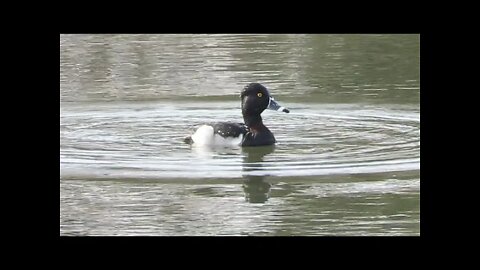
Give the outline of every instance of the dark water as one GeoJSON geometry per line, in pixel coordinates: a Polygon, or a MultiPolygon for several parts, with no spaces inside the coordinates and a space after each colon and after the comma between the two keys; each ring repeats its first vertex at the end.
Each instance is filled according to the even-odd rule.
{"type": "Polygon", "coordinates": [[[420,176],[419,35],[60,35],[60,113],[60,235],[406,235],[420,235],[420,176]],[[182,139],[202,123],[216,121],[241,121],[239,91],[249,82],[260,82],[268,88],[277,101],[291,110],[290,115],[266,110],[262,115],[265,123],[275,135],[278,142],[275,147],[242,148],[200,148],[182,143],[182,139]]]}

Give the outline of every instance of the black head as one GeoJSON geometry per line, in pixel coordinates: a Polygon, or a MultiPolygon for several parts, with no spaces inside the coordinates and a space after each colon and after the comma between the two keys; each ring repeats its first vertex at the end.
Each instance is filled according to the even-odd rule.
{"type": "Polygon", "coordinates": [[[266,87],[258,83],[250,83],[244,87],[241,93],[242,105],[242,115],[260,115],[265,109],[269,109],[278,111],[282,111],[287,113],[290,111],[280,106],[270,95],[266,87]]]}
{"type": "Polygon", "coordinates": [[[241,93],[242,105],[242,113],[245,115],[259,115],[267,108],[269,103],[270,97],[268,90],[262,85],[258,83],[251,83],[244,87],[241,93]]]}

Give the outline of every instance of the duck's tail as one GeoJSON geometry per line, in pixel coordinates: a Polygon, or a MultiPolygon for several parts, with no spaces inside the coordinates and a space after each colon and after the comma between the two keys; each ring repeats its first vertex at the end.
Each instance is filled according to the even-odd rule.
{"type": "Polygon", "coordinates": [[[184,138],[184,142],[188,144],[193,144],[193,140],[192,140],[191,136],[186,137],[184,138]]]}

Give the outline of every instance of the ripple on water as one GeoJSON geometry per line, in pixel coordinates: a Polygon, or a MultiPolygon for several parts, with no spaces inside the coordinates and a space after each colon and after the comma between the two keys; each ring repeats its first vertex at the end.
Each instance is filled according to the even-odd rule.
{"type": "Polygon", "coordinates": [[[200,178],[239,178],[250,175],[279,176],[333,175],[363,173],[377,173],[414,170],[419,170],[420,128],[419,111],[415,108],[395,108],[352,105],[319,105],[289,104],[292,111],[289,115],[267,111],[263,114],[265,123],[275,135],[278,142],[274,150],[266,154],[243,150],[239,147],[215,149],[192,147],[183,143],[182,139],[193,132],[196,127],[204,123],[227,120],[242,122],[236,103],[219,103],[211,102],[204,104],[178,103],[174,104],[150,103],[104,104],[97,106],[62,107],[60,136],[61,178],[200,178]]]}

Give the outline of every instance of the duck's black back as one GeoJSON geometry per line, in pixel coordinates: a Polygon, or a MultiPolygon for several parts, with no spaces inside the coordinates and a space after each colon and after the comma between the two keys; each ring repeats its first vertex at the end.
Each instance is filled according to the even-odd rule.
{"type": "Polygon", "coordinates": [[[230,137],[237,137],[241,134],[245,135],[248,131],[247,127],[243,123],[223,122],[219,122],[212,124],[212,125],[214,129],[214,134],[217,134],[225,138],[230,137]]]}

